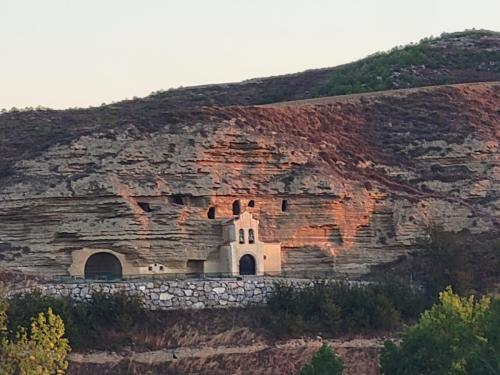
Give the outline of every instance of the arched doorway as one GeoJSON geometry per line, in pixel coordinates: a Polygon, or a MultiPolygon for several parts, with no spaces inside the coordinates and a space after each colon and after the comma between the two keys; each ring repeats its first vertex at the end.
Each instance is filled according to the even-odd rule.
{"type": "Polygon", "coordinates": [[[240,215],[241,211],[240,202],[239,200],[235,200],[232,205],[232,209],[233,215],[240,215]]]}
{"type": "Polygon", "coordinates": [[[239,274],[242,275],[255,275],[256,273],[256,265],[255,258],[252,256],[247,254],[240,258],[239,267],[239,274]]]}
{"type": "Polygon", "coordinates": [[[90,279],[116,279],[122,277],[122,267],[120,262],[118,258],[112,254],[104,252],[100,252],[92,255],[87,260],[85,266],[85,278],[90,279]]]}

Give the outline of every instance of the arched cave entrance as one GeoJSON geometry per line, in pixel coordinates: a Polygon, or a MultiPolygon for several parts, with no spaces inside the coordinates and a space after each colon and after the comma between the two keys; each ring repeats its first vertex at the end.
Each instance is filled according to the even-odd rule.
{"type": "Polygon", "coordinates": [[[240,258],[239,267],[239,274],[242,275],[255,275],[256,273],[256,265],[255,258],[252,256],[247,254],[240,258]]]}
{"type": "Polygon", "coordinates": [[[85,267],[85,279],[117,279],[122,277],[122,267],[120,262],[118,258],[112,254],[104,252],[100,252],[92,255],[87,260],[85,267]]]}

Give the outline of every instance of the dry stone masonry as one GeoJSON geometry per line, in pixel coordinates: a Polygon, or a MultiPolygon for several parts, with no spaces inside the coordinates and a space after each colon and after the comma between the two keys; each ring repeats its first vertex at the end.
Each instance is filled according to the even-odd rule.
{"type": "MultiPolygon", "coordinates": [[[[247,278],[242,280],[230,279],[198,280],[177,280],[173,281],[167,280],[107,282],[46,283],[34,287],[10,291],[10,295],[39,289],[43,294],[56,297],[69,296],[78,301],[90,300],[94,292],[114,293],[121,292],[139,296],[148,310],[198,309],[209,308],[240,307],[265,303],[273,290],[274,283],[280,280],[276,278],[247,278]]],[[[297,288],[311,283],[311,280],[293,280],[286,280],[297,288]]]]}

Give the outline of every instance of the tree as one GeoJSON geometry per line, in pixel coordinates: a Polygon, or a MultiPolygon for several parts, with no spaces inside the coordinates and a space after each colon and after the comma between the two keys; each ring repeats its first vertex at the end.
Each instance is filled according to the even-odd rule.
{"type": "Polygon", "coordinates": [[[449,286],[445,291],[440,293],[439,302],[430,309],[422,314],[419,323],[404,332],[399,346],[391,342],[386,342],[380,361],[382,373],[388,375],[417,375],[421,374],[436,375],[455,375],[476,374],[489,375],[500,374],[500,303],[497,299],[491,303],[489,298],[485,297],[477,300],[473,297],[461,297],[454,293],[449,286]]]}
{"type": "Polygon", "coordinates": [[[40,313],[37,317],[32,319],[31,328],[29,334],[23,327],[17,331],[15,340],[8,340],[7,335],[6,315],[7,306],[3,301],[0,305],[0,373],[3,375],[50,375],[55,374],[60,375],[64,374],[68,366],[66,359],[67,354],[70,350],[69,341],[64,337],[64,323],[60,317],[52,312],[50,307],[46,313],[40,313]]]}
{"type": "Polygon", "coordinates": [[[424,254],[428,259],[428,264],[424,273],[424,283],[428,291],[431,295],[435,296],[449,285],[456,291],[461,294],[468,292],[471,286],[472,276],[471,268],[467,261],[467,249],[464,243],[455,232],[445,231],[441,225],[433,225],[427,228],[428,234],[428,239],[423,243],[425,250],[424,254]]]}
{"type": "Polygon", "coordinates": [[[341,375],[343,366],[341,361],[325,342],[320,349],[313,357],[310,363],[306,364],[301,371],[301,375],[341,375]]]}

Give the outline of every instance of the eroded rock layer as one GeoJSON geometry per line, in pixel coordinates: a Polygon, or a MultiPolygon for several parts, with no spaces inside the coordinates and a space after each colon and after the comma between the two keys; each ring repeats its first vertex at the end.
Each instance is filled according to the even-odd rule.
{"type": "Polygon", "coordinates": [[[7,137],[23,136],[23,126],[41,126],[45,135],[54,133],[53,141],[42,147],[31,138],[32,147],[0,150],[9,165],[4,164],[0,181],[0,262],[3,267],[25,271],[65,275],[71,263],[71,252],[85,247],[110,249],[123,253],[131,263],[138,266],[158,262],[172,271],[185,271],[187,259],[216,259],[222,240],[222,222],[232,216],[232,205],[235,200],[260,220],[260,237],[265,242],[281,242],[284,270],[322,269],[357,275],[368,273],[370,266],[392,261],[413,249],[426,224],[438,223],[455,232],[466,228],[474,233],[498,230],[500,173],[498,142],[500,130],[500,83],[486,83],[324,99],[265,106],[206,107],[184,113],[170,108],[140,115],[117,109],[112,123],[84,111],[39,111],[14,115],[17,126],[4,130],[7,137]],[[215,208],[215,220],[208,217],[209,207],[215,208]],[[68,127],[63,137],[58,137],[65,123],[68,127]]]}

